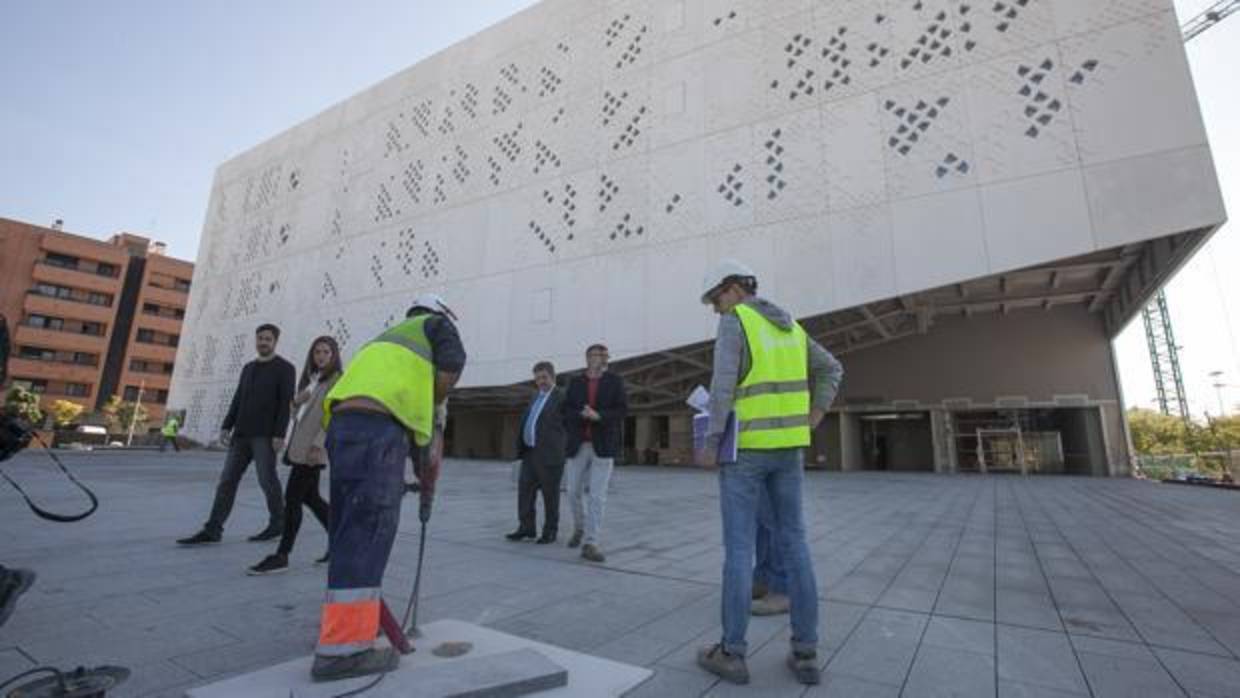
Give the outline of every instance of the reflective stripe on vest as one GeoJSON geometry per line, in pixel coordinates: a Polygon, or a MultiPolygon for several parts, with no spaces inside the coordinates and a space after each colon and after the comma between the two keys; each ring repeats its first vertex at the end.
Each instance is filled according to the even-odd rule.
{"type": "Polygon", "coordinates": [[[431,346],[424,327],[431,315],[419,315],[389,329],[360,349],[350,362],[346,370],[324,399],[324,428],[330,423],[333,406],[348,399],[362,397],[382,404],[394,418],[414,435],[417,446],[424,446],[430,443],[434,413],[434,370],[431,346]]]}
{"type": "Polygon", "coordinates": [[[358,589],[329,589],[322,610],[320,633],[316,654],[328,656],[342,656],[364,651],[372,647],[380,627],[381,590],[377,588],[362,588],[358,589]]]}
{"type": "Polygon", "coordinates": [[[808,336],[795,321],[790,329],[782,329],[748,305],[737,305],[734,311],[742,324],[752,364],[745,378],[737,388],[735,402],[739,435],[738,447],[747,450],[769,450],[807,447],[810,443],[809,411],[810,405],[808,370],[808,336]]]}

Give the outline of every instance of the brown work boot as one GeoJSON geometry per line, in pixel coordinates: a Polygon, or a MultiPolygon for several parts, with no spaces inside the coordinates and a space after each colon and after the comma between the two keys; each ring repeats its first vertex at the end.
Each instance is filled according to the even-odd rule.
{"type": "Polygon", "coordinates": [[[816,685],[820,683],[820,671],[816,652],[804,652],[790,651],[787,661],[787,665],[794,674],[798,682],[808,685],[816,685]]]}
{"type": "Polygon", "coordinates": [[[593,544],[587,544],[583,546],[581,556],[585,559],[592,562],[599,563],[605,562],[605,557],[599,548],[593,544]]]}
{"type": "Polygon", "coordinates": [[[724,650],[721,644],[711,646],[700,649],[697,656],[697,664],[707,671],[718,676],[731,683],[744,685],[749,683],[750,678],[744,656],[729,653],[724,650]]]}
{"type": "Polygon", "coordinates": [[[355,678],[389,671],[396,668],[400,660],[400,656],[394,648],[372,649],[346,656],[325,656],[316,654],[311,672],[314,682],[324,682],[355,678]]]}

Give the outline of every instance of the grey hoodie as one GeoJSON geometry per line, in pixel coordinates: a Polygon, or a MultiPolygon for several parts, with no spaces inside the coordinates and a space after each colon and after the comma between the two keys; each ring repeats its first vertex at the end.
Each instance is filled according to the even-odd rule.
{"type": "MultiPolygon", "coordinates": [[[[727,414],[733,410],[736,387],[743,381],[751,366],[751,359],[741,322],[735,313],[725,313],[720,318],[714,352],[713,374],[710,389],[710,421],[707,436],[708,447],[716,450],[726,428],[727,414]]],[[[811,409],[828,409],[838,392],[844,372],[842,364],[815,340],[809,338],[808,369],[811,387],[811,409]]],[[[756,296],[743,302],[782,329],[793,327],[793,319],[789,313],[767,300],[756,296]]]]}

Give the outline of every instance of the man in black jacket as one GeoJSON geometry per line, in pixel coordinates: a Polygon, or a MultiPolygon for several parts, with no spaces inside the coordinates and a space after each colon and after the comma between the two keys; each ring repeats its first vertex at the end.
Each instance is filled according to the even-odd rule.
{"type": "Polygon", "coordinates": [[[265,541],[278,538],[283,532],[283,501],[279,477],[276,471],[276,455],[282,448],[290,416],[291,402],[294,392],[295,367],[275,352],[280,330],[272,324],[264,324],[256,329],[256,346],[258,357],[244,367],[228,413],[221,428],[220,441],[229,446],[228,456],[218,484],[210,517],[199,533],[176,541],[184,546],[220,542],[223,526],[231,511],[239,483],[252,460],[255,464],[260,485],[265,495],[269,514],[269,523],[263,531],[250,537],[249,541],[265,541]]]}
{"type": "Polygon", "coordinates": [[[621,432],[627,409],[627,398],[623,378],[606,370],[610,353],[605,345],[595,344],[587,349],[587,373],[573,379],[567,390],[565,410],[565,424],[567,431],[567,490],[574,521],[574,533],[568,544],[571,549],[582,545],[582,557],[593,562],[605,562],[600,542],[607,492],[615,458],[621,447],[621,432]],[[588,483],[589,497],[583,493],[588,483]]]}
{"type": "Polygon", "coordinates": [[[565,465],[564,393],[556,385],[554,365],[546,361],[536,364],[533,370],[537,391],[522,418],[518,449],[522,462],[519,481],[518,502],[519,528],[506,537],[511,541],[534,538],[536,534],[536,512],[535,501],[538,491],[542,493],[545,514],[543,531],[536,543],[547,544],[555,542],[558,532],[560,487],[565,465]]]}

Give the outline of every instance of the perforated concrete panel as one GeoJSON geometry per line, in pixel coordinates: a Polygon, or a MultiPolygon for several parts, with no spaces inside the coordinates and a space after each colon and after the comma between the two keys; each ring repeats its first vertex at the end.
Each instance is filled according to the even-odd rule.
{"type": "Polygon", "coordinates": [[[764,277],[764,290],[804,316],[1211,225],[1225,218],[1171,0],[546,0],[261,144],[219,168],[207,215],[171,399],[174,407],[189,407],[188,434],[201,439],[215,431],[259,322],[275,321],[285,330],[280,350],[297,361],[318,334],[335,335],[348,353],[401,316],[416,292],[441,291],[458,312],[471,357],[464,385],[500,385],[526,379],[531,362],[547,357],[574,369],[586,344],[604,340],[619,359],[706,339],[714,323],[697,302],[702,272],[721,256],[742,257],[764,277]]]}

